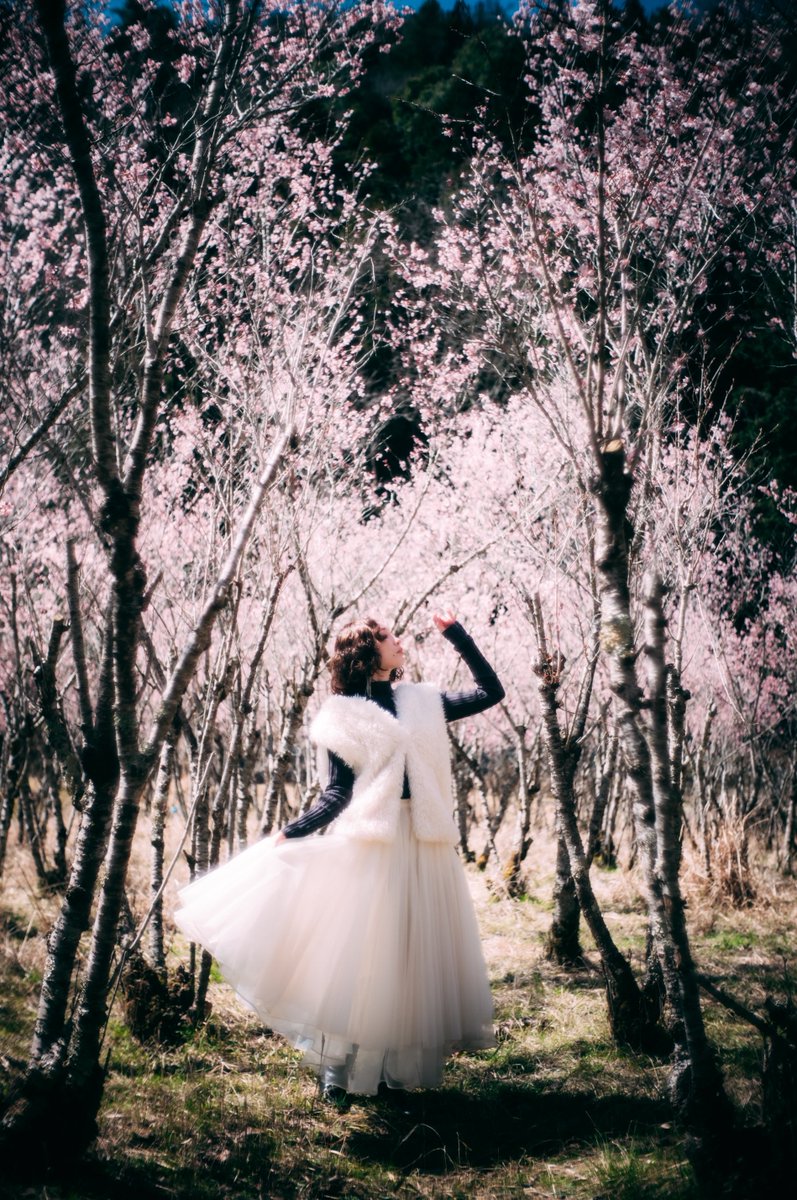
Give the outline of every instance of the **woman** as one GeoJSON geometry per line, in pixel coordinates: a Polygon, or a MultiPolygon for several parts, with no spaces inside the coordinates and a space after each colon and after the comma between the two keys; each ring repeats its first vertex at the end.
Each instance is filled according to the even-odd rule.
{"type": "Polygon", "coordinates": [[[311,738],[329,754],[329,782],[317,804],[273,837],[264,840],[182,890],[176,921],[183,931],[214,954],[227,980],[270,1027],[293,1041],[322,1080],[326,1097],[337,1101],[347,1092],[374,1094],[382,1082],[393,1088],[438,1087],[445,1059],[452,1048],[492,1046],[492,1004],[471,901],[456,848],[446,722],[479,713],[504,697],[500,682],[451,611],[433,616],[436,627],[459,652],[475,677],[473,690],[441,693],[429,684],[392,684],[401,677],[405,653],[397,636],[373,619],[350,624],[338,636],[330,665],[333,691],[311,726],[311,738]],[[335,821],[324,837],[299,840],[335,821]]]}

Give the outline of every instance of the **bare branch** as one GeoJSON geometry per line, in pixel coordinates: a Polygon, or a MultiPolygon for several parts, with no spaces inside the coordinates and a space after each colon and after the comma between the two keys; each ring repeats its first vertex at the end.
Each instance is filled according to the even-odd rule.
{"type": "Polygon", "coordinates": [[[220,570],[211,595],[171,675],[163,694],[160,710],[148,738],[146,747],[142,755],[142,769],[146,774],[157,759],[164,736],[172,722],[201,655],[210,643],[211,632],[218,614],[227,603],[229,590],[245,550],[260,508],[293,439],[293,430],[287,430],[279,439],[258,482],[227,558],[220,570]]]}
{"type": "Polygon", "coordinates": [[[51,406],[50,410],[0,472],[0,495],[11,476],[45,436],[71,403],[75,399],[81,394],[85,385],[85,381],[81,380],[70,388],[51,406]]]}
{"type": "Polygon", "coordinates": [[[65,28],[65,0],[36,0],[36,7],[47,45],[48,55],[55,80],[55,91],[67,146],[75,173],[83,213],[87,252],[89,298],[89,394],[92,434],[92,446],[98,480],[107,494],[118,485],[110,404],[110,309],[109,272],[106,219],[91,158],[91,145],[77,86],[76,71],[65,28]]]}
{"type": "Polygon", "coordinates": [[[68,538],[67,543],[67,590],[70,618],[71,637],[76,674],[81,721],[84,731],[91,730],[94,721],[89,689],[82,621],[79,598],[79,570],[75,555],[73,538],[68,538]]]}
{"type": "Polygon", "coordinates": [[[85,784],[82,768],[72,743],[58,698],[55,677],[55,668],[62,639],[68,628],[68,622],[57,616],[53,620],[49,640],[47,655],[43,661],[37,659],[32,643],[30,647],[35,663],[34,676],[39,694],[40,705],[50,742],[60,762],[71,791],[74,804],[79,807],[85,784]]]}

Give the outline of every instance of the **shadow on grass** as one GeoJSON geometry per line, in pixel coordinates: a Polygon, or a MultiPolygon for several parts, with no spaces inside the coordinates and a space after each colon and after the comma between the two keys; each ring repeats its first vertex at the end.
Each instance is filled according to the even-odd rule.
{"type": "Polygon", "coordinates": [[[600,1097],[588,1092],[553,1093],[534,1086],[492,1081],[483,1085],[477,1095],[451,1089],[434,1092],[388,1093],[371,1102],[374,1114],[369,1128],[352,1130],[347,1143],[347,1154],[394,1169],[441,1173],[455,1167],[483,1168],[525,1156],[549,1158],[573,1147],[601,1139],[625,1138],[631,1131],[651,1137],[668,1118],[667,1104],[637,1095],[600,1097]]]}
{"type": "Polygon", "coordinates": [[[779,995],[792,987],[790,971],[782,959],[770,959],[751,962],[735,962],[729,968],[708,959],[701,966],[701,972],[710,982],[725,989],[743,1003],[750,1003],[746,998],[746,991],[751,985],[779,995]]]}
{"type": "Polygon", "coordinates": [[[30,1165],[19,1178],[7,1177],[0,1182],[0,1200],[18,1200],[22,1197],[38,1200],[218,1200],[222,1197],[237,1200],[269,1200],[278,1196],[287,1200],[296,1194],[296,1188],[289,1177],[282,1176],[274,1165],[274,1140],[267,1131],[251,1130],[244,1137],[238,1136],[223,1148],[208,1143],[196,1157],[198,1161],[187,1167],[170,1167],[154,1145],[151,1154],[126,1147],[124,1153],[105,1158],[91,1151],[82,1159],[68,1167],[38,1172],[30,1165]]]}

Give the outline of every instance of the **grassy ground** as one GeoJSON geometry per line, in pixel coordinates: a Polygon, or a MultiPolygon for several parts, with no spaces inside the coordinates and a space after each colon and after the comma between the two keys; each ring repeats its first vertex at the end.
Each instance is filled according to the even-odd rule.
{"type": "MultiPolygon", "coordinates": [[[[46,1200],[170,1197],[197,1200],[412,1197],[571,1197],[575,1200],[689,1200],[699,1195],[682,1136],[671,1123],[663,1097],[666,1065],[615,1050],[610,1040],[600,979],[593,968],[566,974],[545,961],[541,943],[550,919],[552,846],[543,835],[533,848],[527,900],[511,902],[477,872],[470,877],[494,991],[498,1039],[496,1050],[451,1059],[442,1090],[355,1100],[347,1113],[320,1102],[314,1081],[299,1064],[298,1056],[242,1010],[220,979],[211,984],[212,1015],[208,1024],[175,1050],[135,1044],[115,1010],[107,1033],[108,1072],[97,1145],[70,1178],[23,1186],[0,1185],[0,1195],[46,1200]]],[[[768,991],[783,992],[785,973],[794,969],[797,886],[762,876],[755,906],[738,912],[710,902],[688,870],[692,941],[701,969],[755,1009],[768,991]]],[[[12,860],[0,898],[0,1084],[5,1084],[25,1057],[31,1031],[52,902],[38,896],[22,855],[12,860]]],[[[755,1125],[759,1111],[759,1034],[708,1001],[705,1014],[733,1099],[745,1123],[755,1125]]],[[[622,949],[639,964],[644,943],[644,913],[633,878],[626,872],[594,872],[609,925],[622,949]]]]}

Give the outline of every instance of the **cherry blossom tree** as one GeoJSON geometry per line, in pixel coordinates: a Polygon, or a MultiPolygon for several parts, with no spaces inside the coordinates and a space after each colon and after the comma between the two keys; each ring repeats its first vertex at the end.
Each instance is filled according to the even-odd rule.
{"type": "MultiPolygon", "coordinates": [[[[704,1030],[678,879],[681,811],[679,741],[683,688],[662,636],[663,622],[680,609],[677,591],[663,604],[655,557],[657,506],[645,503],[646,488],[657,486],[658,450],[709,386],[712,368],[699,355],[707,323],[716,320],[708,292],[713,270],[728,256],[761,254],[773,232],[772,207],[781,187],[787,186],[788,100],[762,84],[769,61],[778,54],[777,32],[754,23],[743,37],[674,13],[645,41],[620,21],[608,3],[590,1],[577,5],[521,5],[514,24],[526,50],[529,112],[535,123],[512,156],[486,126],[475,134],[476,153],[458,192],[440,218],[436,244],[404,252],[406,288],[417,299],[407,333],[415,361],[414,394],[423,413],[455,415],[458,404],[478,399],[499,417],[509,395],[547,423],[546,444],[567,458],[586,515],[582,554],[593,555],[600,602],[600,642],[634,806],[636,837],[650,913],[653,975],[661,981],[665,1015],[676,1044],[670,1088],[678,1109],[704,1129],[724,1111],[719,1076],[704,1030]],[[636,656],[645,645],[647,680],[640,678],[636,656]],[[648,607],[645,632],[635,595],[648,607]]],[[[549,740],[552,772],[558,771],[554,744],[549,740]]],[[[541,663],[556,685],[559,671],[541,663]]]]}
{"type": "MultiPolygon", "coordinates": [[[[59,701],[42,704],[83,794],[81,821],[63,905],[52,933],[29,1071],[7,1114],[4,1128],[78,1151],[92,1135],[102,1086],[99,1058],[119,918],[125,908],[125,879],[141,800],[220,614],[235,597],[235,581],[267,495],[290,460],[294,471],[312,467],[302,447],[317,445],[335,399],[328,380],[354,377],[344,321],[364,259],[350,211],[330,180],[330,154],[303,119],[304,105],[325,102],[355,77],[362,49],[394,20],[381,6],[276,8],[230,0],[219,7],[185,3],[167,33],[168,54],[154,54],[152,27],[141,21],[116,31],[93,12],[44,1],[9,18],[3,69],[4,153],[10,203],[3,211],[9,243],[9,398],[3,417],[13,452],[4,472],[6,504],[15,481],[43,517],[42,483],[84,537],[83,601],[69,605],[78,736],[59,701]],[[162,522],[171,509],[171,519],[204,513],[207,553],[181,556],[198,588],[182,596],[176,657],[160,664],[146,613],[164,608],[152,555],[170,546],[162,522]],[[74,1021],[66,1020],[80,936],[87,927],[103,861],[105,865],[74,1021]],[[169,478],[171,442],[191,427],[192,411],[199,419],[182,450],[192,467],[169,478]],[[41,480],[23,470],[40,451],[41,480]],[[345,243],[331,234],[332,226],[348,231],[345,243]]],[[[65,622],[56,622],[40,667],[50,699],[65,622]]],[[[44,572],[35,550],[30,556],[40,584],[58,593],[56,572],[44,572]]],[[[78,569],[69,565],[76,600],[78,569]]],[[[285,570],[277,555],[271,578],[285,570]]]]}

